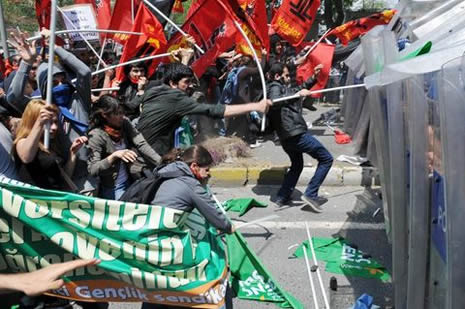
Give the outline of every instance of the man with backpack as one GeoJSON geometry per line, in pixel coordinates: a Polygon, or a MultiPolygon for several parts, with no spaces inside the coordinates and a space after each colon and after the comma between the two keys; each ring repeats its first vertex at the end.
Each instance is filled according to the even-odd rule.
{"type": "MultiPolygon", "coordinates": [[[[291,195],[295,187],[303,169],[303,153],[306,153],[318,160],[318,166],[301,199],[315,212],[322,212],[321,205],[327,202],[326,198],[318,196],[318,191],[333,163],[333,157],[323,145],[314,137],[308,132],[308,128],[305,120],[302,115],[302,103],[300,98],[283,102],[272,107],[268,116],[272,127],[276,130],[283,148],[288,155],[291,161],[291,167],[285,176],[277,197],[276,203],[280,206],[287,204],[291,201],[291,195]]],[[[320,72],[322,65],[315,66],[315,74],[302,85],[303,90],[287,87],[290,83],[289,69],[285,65],[278,63],[274,63],[269,71],[269,74],[272,81],[267,88],[268,95],[271,99],[293,95],[297,93],[301,96],[308,96],[311,94],[309,90],[316,82],[316,77],[320,72]]]]}
{"type": "Polygon", "coordinates": [[[137,128],[156,152],[162,155],[166,154],[174,145],[174,136],[175,130],[179,127],[184,116],[193,114],[204,115],[216,118],[230,117],[254,111],[265,113],[272,104],[271,100],[263,100],[259,102],[236,105],[210,104],[200,104],[186,94],[190,90],[194,76],[193,71],[186,65],[179,63],[173,63],[168,65],[162,85],[148,89],[140,98],[142,105],[142,111],[137,128]]]}

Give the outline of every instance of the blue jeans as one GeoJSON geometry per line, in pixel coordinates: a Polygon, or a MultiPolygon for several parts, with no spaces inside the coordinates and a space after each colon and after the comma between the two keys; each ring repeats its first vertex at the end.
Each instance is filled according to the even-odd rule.
{"type": "Polygon", "coordinates": [[[289,199],[297,183],[303,169],[304,162],[303,159],[303,153],[306,153],[318,161],[318,165],[314,175],[308,185],[304,194],[308,197],[313,198],[317,197],[319,188],[328,174],[333,162],[333,157],[329,152],[317,139],[307,132],[287,139],[280,142],[284,150],[288,155],[291,161],[291,166],[289,170],[286,174],[280,190],[278,192],[278,198],[289,199]]]}
{"type": "Polygon", "coordinates": [[[129,181],[119,185],[112,188],[101,187],[99,196],[102,198],[112,200],[119,200],[129,186],[129,181]]]}

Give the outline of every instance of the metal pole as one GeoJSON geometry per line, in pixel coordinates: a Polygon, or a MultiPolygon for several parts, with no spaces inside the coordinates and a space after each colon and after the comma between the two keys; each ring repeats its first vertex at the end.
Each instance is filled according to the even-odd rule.
{"type": "Polygon", "coordinates": [[[157,58],[166,57],[171,55],[171,53],[163,53],[165,54],[160,54],[146,57],[144,58],[136,59],[126,62],[111,66],[106,67],[97,71],[92,72],[92,75],[95,75],[104,72],[108,70],[113,69],[124,66],[129,64],[136,63],[140,62],[157,58]]]}
{"type": "MultiPolygon", "coordinates": [[[[320,287],[321,291],[322,291],[323,297],[324,302],[327,309],[330,309],[330,307],[326,293],[323,283],[321,275],[316,257],[311,236],[308,224],[305,221],[306,230],[310,248],[311,250],[313,262],[316,267],[316,272],[320,287]]],[[[306,251],[305,248],[304,246],[304,251],[306,251]]]]}
{"type": "Polygon", "coordinates": [[[313,280],[311,273],[311,269],[308,257],[305,246],[303,246],[303,251],[307,269],[308,275],[310,282],[312,292],[312,296],[314,303],[315,309],[319,309],[319,307],[317,297],[313,280]]]}
{"type": "MultiPolygon", "coordinates": [[[[266,85],[264,74],[261,65],[260,61],[252,44],[244,31],[240,25],[236,20],[234,20],[234,24],[246,41],[250,48],[258,68],[259,73],[262,85],[263,95],[264,100],[267,100],[266,85]]],[[[261,131],[264,132],[265,130],[266,115],[264,112],[261,124],[261,131]]]]}
{"type": "MultiPolygon", "coordinates": [[[[105,38],[101,48],[100,55],[100,59],[102,58],[104,51],[107,40],[106,35],[105,38]]],[[[100,61],[99,59],[96,69],[97,70],[99,70],[101,62],[105,67],[105,63],[100,61]]]]}
{"type": "MultiPolygon", "coordinates": [[[[188,34],[186,33],[170,19],[165,15],[157,8],[151,3],[147,0],[143,0],[146,5],[147,5],[154,10],[163,18],[169,23],[178,31],[184,36],[188,36],[188,34]]],[[[194,44],[197,49],[203,54],[205,53],[201,47],[196,44],[194,44]]]]}
{"type": "Polygon", "coordinates": [[[0,1],[0,34],[2,43],[2,47],[4,51],[4,58],[7,59],[9,58],[9,54],[7,40],[6,28],[5,27],[3,10],[2,1],[0,1]]]}
{"type": "MultiPolygon", "coordinates": [[[[365,87],[365,84],[357,84],[355,85],[344,86],[338,87],[330,88],[312,91],[311,90],[311,94],[323,93],[328,92],[340,90],[356,88],[365,87]]],[[[293,99],[299,98],[300,97],[299,93],[294,95],[278,98],[273,100],[273,103],[276,103],[288,100],[293,99]]]]}
{"type": "MultiPolygon", "coordinates": [[[[53,70],[55,51],[55,33],[56,29],[57,9],[57,0],[51,0],[51,21],[50,26],[49,51],[47,79],[46,100],[46,104],[48,105],[52,104],[52,97],[53,75],[53,70]]],[[[49,150],[50,140],[50,121],[45,125],[44,138],[44,147],[49,150]]]]}
{"type": "MultiPolygon", "coordinates": [[[[123,31],[121,30],[100,29],[70,29],[68,30],[62,30],[56,31],[56,34],[74,33],[77,32],[90,32],[109,33],[118,33],[134,35],[138,35],[140,36],[144,34],[140,32],[123,31]]],[[[28,38],[27,41],[31,41],[40,39],[41,38],[40,34],[39,36],[36,36],[28,38]]]]}

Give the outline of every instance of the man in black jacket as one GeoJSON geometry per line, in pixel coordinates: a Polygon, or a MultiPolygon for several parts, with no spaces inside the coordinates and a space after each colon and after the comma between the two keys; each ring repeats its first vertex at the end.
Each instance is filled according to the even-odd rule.
{"type": "Polygon", "coordinates": [[[215,118],[229,117],[247,113],[255,110],[260,112],[265,113],[272,104],[270,100],[263,100],[257,103],[248,103],[237,105],[209,104],[200,104],[186,94],[192,83],[194,75],[191,69],[183,64],[177,63],[173,63],[169,65],[164,76],[164,85],[148,89],[140,98],[142,105],[142,110],[137,128],[143,135],[147,141],[158,154],[163,155],[167,153],[174,145],[174,136],[175,130],[179,127],[184,116],[193,114],[209,116],[215,118]]]}
{"type": "MultiPolygon", "coordinates": [[[[302,115],[302,102],[300,98],[299,99],[289,100],[280,104],[273,105],[269,113],[270,123],[277,133],[284,151],[287,153],[291,161],[291,167],[285,176],[277,198],[276,203],[281,206],[287,204],[291,199],[291,195],[303,169],[303,153],[307,153],[318,161],[318,166],[313,177],[309,183],[305,192],[302,196],[302,200],[316,212],[322,212],[321,205],[325,203],[327,199],[318,196],[318,191],[332,165],[333,157],[323,145],[314,137],[308,131],[307,125],[302,115]]],[[[269,71],[270,77],[273,81],[268,86],[267,91],[271,99],[293,95],[297,93],[301,96],[307,96],[311,94],[308,89],[314,85],[316,81],[315,76],[321,71],[322,65],[315,66],[315,75],[302,85],[302,90],[289,87],[290,79],[288,67],[276,62],[269,71]]]]}

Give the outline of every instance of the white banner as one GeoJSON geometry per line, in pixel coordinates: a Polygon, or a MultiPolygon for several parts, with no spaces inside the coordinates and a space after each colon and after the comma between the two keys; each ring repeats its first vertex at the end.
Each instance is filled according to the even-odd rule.
{"type": "MultiPolygon", "coordinates": [[[[95,13],[93,8],[91,4],[80,4],[78,5],[74,5],[68,6],[61,8],[61,13],[67,30],[82,29],[98,29],[95,13]]],[[[78,33],[70,33],[69,35],[72,41],[81,41],[85,39],[89,41],[92,40],[99,40],[99,33],[95,32],[82,32],[78,33]]]]}

